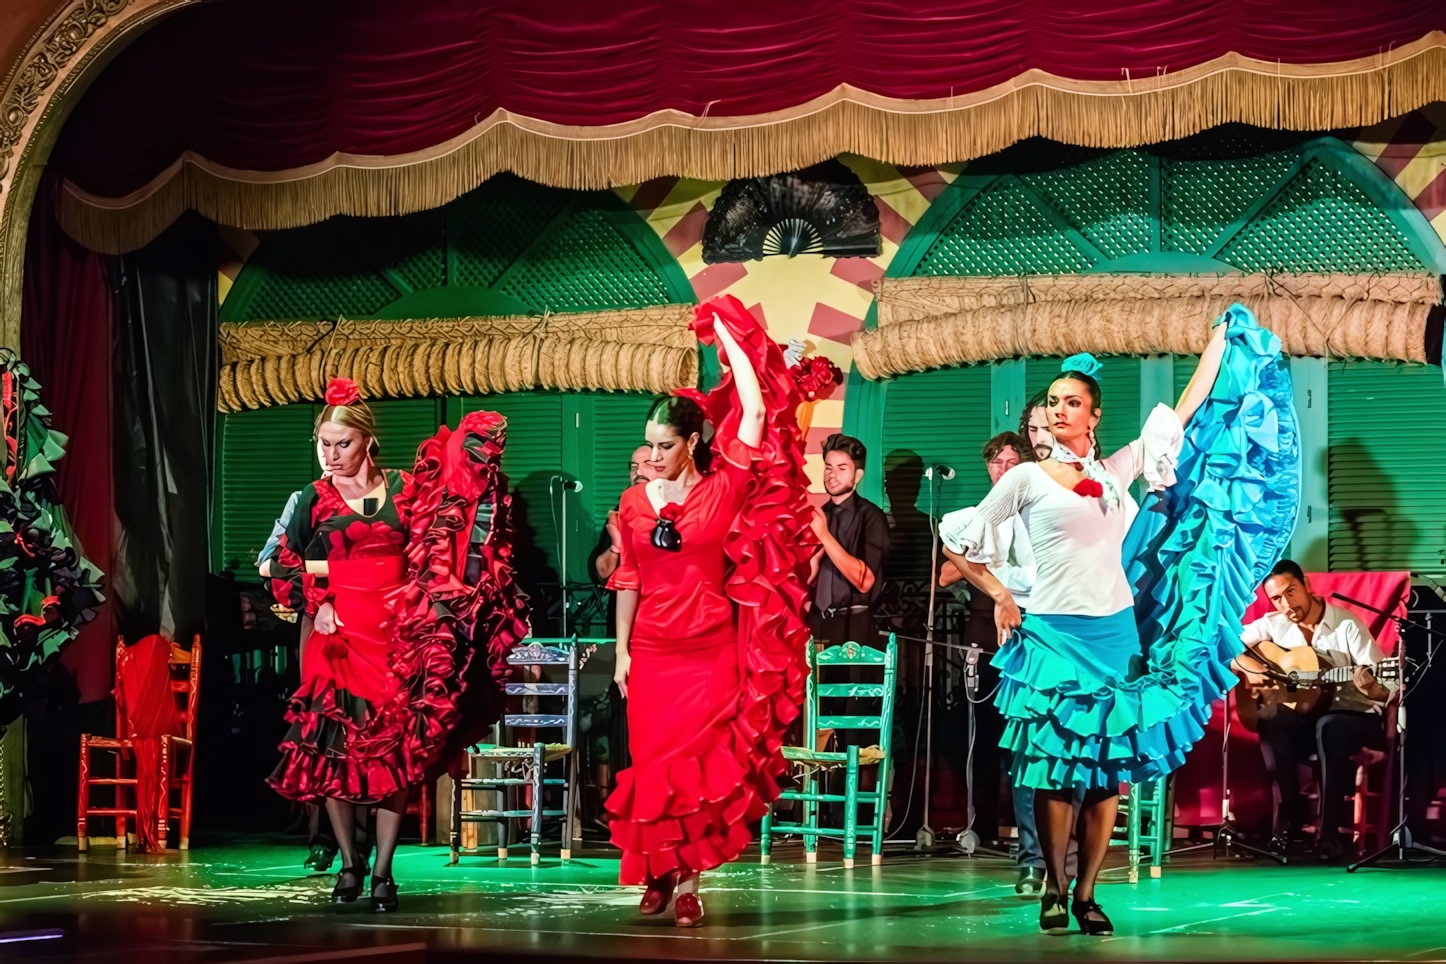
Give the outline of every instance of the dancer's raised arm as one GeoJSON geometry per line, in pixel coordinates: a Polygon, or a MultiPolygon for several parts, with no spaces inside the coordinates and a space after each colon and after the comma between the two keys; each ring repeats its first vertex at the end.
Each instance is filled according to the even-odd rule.
{"type": "Polygon", "coordinates": [[[716,312],[714,318],[714,331],[724,349],[738,395],[741,412],[738,434],[739,441],[751,448],[756,448],[762,440],[765,416],[763,399],[756,372],[747,354],[737,342],[724,321],[716,312]]]}
{"type": "Polygon", "coordinates": [[[1213,335],[1179,401],[1174,409],[1182,425],[1188,424],[1192,416],[1209,396],[1213,388],[1220,369],[1224,354],[1228,320],[1217,325],[1213,335]]]}

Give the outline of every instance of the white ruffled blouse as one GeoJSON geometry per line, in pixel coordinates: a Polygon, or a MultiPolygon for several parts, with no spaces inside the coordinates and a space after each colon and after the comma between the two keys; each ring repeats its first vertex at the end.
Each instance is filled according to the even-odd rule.
{"type": "Polygon", "coordinates": [[[1023,463],[1009,470],[974,511],[963,510],[945,515],[940,524],[940,538],[950,550],[991,568],[1006,562],[997,549],[1004,541],[995,530],[1008,526],[1016,515],[1024,520],[1037,571],[1029,600],[1029,612],[1040,614],[1107,616],[1133,606],[1133,597],[1121,562],[1124,538],[1139,509],[1127,489],[1142,473],[1150,491],[1158,491],[1175,483],[1175,467],[1183,442],[1183,427],[1172,407],[1158,404],[1144,424],[1140,437],[1099,463],[1117,487],[1118,499],[1082,496],[1054,481],[1037,463],[1023,463]]]}

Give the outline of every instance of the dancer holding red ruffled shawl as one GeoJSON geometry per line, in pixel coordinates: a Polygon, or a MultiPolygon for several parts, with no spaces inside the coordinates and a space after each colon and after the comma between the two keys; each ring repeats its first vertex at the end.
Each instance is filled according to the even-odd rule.
{"type": "Polygon", "coordinates": [[[300,688],[291,699],[282,760],[269,780],[282,795],[304,801],[324,799],[345,861],[332,898],[349,903],[359,896],[367,869],[358,862],[353,831],[354,803],[377,804],[376,861],[372,876],[372,909],[386,912],[398,906],[391,865],[410,789],[434,774],[457,744],[463,713],[458,704],[469,681],[477,684],[467,697],[492,703],[473,716],[486,716],[497,704],[494,681],[507,674],[506,655],[527,632],[524,599],[512,581],[507,506],[497,473],[507,423],[494,412],[465,415],[455,433],[444,427],[419,447],[414,474],[374,466],[378,450],[373,415],[348,379],[331,382],[314,433],[327,475],[303,489],[268,564],[273,592],[280,604],[304,614],[300,688]],[[487,647],[483,659],[472,665],[472,639],[487,647]]]}
{"type": "Polygon", "coordinates": [[[703,344],[719,343],[731,371],[709,396],[686,390],[655,405],[645,426],[651,461],[661,477],[627,490],[622,497],[620,562],[608,585],[618,591],[616,680],[627,699],[631,768],[621,772],[608,804],[612,842],[622,849],[621,882],[647,885],[640,908],[643,914],[663,913],[676,890],[675,920],[680,927],[700,924],[699,874],[738,857],[751,839],[748,823],[759,820],[778,792],[777,780],[787,770],[780,751],[784,729],[799,713],[805,668],[807,578],[814,548],[797,415],[798,391],[777,346],[736,299],[727,296],[699,307],[692,326],[703,344]],[[715,427],[711,448],[703,441],[705,419],[715,427]]]}

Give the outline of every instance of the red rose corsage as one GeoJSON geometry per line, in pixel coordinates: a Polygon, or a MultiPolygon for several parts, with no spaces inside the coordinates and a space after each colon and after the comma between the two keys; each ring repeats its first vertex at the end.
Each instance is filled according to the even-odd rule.
{"type": "Polygon", "coordinates": [[[334,378],[329,381],[325,392],[324,399],[327,404],[333,406],[348,406],[360,401],[359,389],[353,380],[345,378],[334,378]]]}
{"type": "Polygon", "coordinates": [[[823,400],[831,397],[836,387],[843,383],[843,373],[831,360],[823,356],[811,356],[800,359],[789,371],[802,398],[807,401],[823,400]]]}
{"type": "Polygon", "coordinates": [[[1104,489],[1101,483],[1093,479],[1086,478],[1077,483],[1073,490],[1077,494],[1083,497],[1102,497],[1104,493],[1104,489]]]}

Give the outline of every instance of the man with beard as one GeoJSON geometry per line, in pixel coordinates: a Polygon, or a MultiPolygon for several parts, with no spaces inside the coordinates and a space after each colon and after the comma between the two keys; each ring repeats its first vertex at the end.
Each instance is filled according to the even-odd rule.
{"type": "Polygon", "coordinates": [[[1049,426],[1047,414],[1047,404],[1048,388],[1037,393],[1029,400],[1021,416],[1019,433],[1029,444],[1033,452],[1033,461],[1042,461],[1051,457],[1054,438],[1049,426]]]}
{"type": "Polygon", "coordinates": [[[858,439],[842,434],[834,434],[825,439],[823,481],[828,500],[822,509],[816,509],[812,527],[822,545],[822,553],[816,558],[817,570],[813,596],[813,625],[815,640],[833,645],[851,641],[875,645],[873,609],[882,589],[882,574],[889,547],[889,530],[886,516],[880,508],[856,492],[865,470],[866,449],[858,439]]]}

